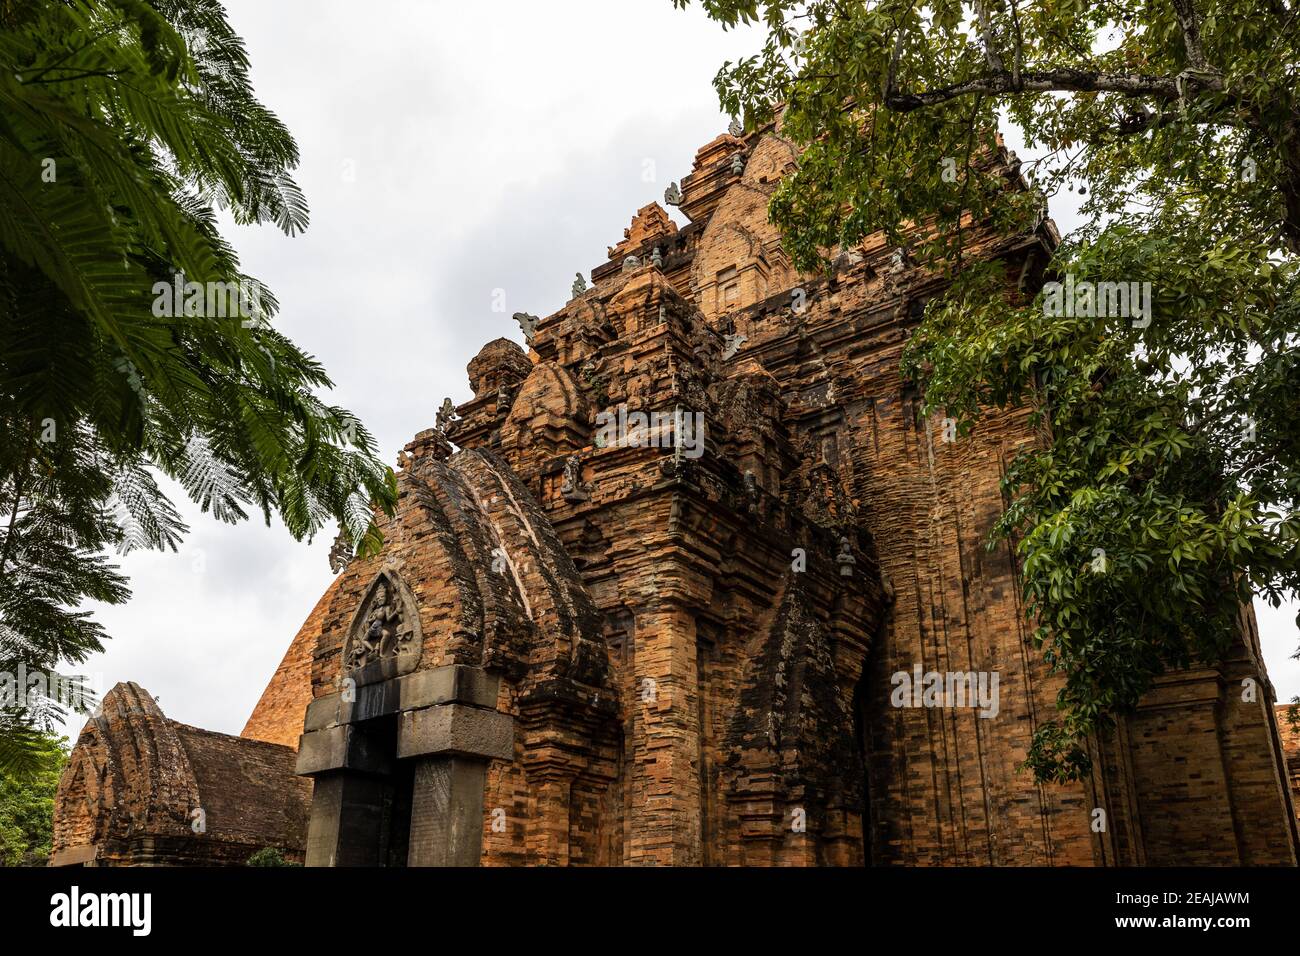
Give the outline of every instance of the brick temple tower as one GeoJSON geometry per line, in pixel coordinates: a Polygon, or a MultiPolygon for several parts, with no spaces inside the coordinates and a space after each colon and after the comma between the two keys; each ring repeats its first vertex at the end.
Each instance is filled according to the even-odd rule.
{"type": "MultiPolygon", "coordinates": [[[[398,472],[400,499],[380,556],[347,564],[291,645],[244,731],[245,745],[297,748],[296,771],[310,793],[307,864],[810,865],[912,864],[1079,865],[1205,863],[1295,865],[1298,841],[1286,758],[1251,613],[1230,656],[1215,666],[1167,674],[1111,737],[1093,742],[1095,773],[1082,785],[1040,786],[1019,770],[1036,724],[1052,715],[1059,684],[1030,645],[1013,555],[983,546],[1002,504],[998,483],[1007,460],[1035,437],[1024,413],[991,414],[968,437],[945,442],[897,371],[902,348],[941,282],[876,237],[839,254],[830,276],[799,275],[767,220],[768,199],[798,153],[772,128],[745,136],[722,135],[699,150],[691,174],[668,194],[690,224],[680,228],[656,202],[639,210],[622,239],[561,310],[538,320],[522,315],[529,348],[502,338],[487,344],[467,367],[475,396],[405,447],[398,472]],[[894,705],[895,674],[967,674],[971,698],[937,707],[894,705]],[[1237,699],[1247,676],[1263,689],[1251,703],[1237,699]]],[[[1049,220],[1028,236],[980,234],[979,254],[1004,261],[1029,294],[1058,237],[1049,220]]],[[[61,788],[55,850],[73,851],[94,827],[69,825],[89,764],[75,762],[61,788]]],[[[1025,188],[1005,153],[991,158],[1010,189],[1025,188]]]]}

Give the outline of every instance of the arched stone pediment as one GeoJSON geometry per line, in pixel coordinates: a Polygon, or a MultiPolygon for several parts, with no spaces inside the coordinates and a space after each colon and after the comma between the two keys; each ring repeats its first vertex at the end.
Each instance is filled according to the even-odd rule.
{"type": "MultiPolygon", "coordinates": [[[[489,668],[524,684],[564,677],[612,696],[605,683],[607,669],[600,618],[575,566],[533,495],[504,460],[485,449],[467,449],[444,461],[426,460],[398,477],[402,503],[394,517],[379,520],[386,543],[382,555],[353,563],[344,574],[317,646],[316,693],[338,691],[340,679],[352,678],[358,687],[421,670],[451,665],[489,668]]],[[[537,395],[550,395],[558,412],[579,402],[576,384],[564,368],[543,363],[528,378],[537,395]]]]}
{"type": "Polygon", "coordinates": [[[386,568],[377,573],[366,590],[349,626],[343,657],[344,674],[362,685],[408,673],[419,665],[423,644],[418,608],[412,594],[395,570],[386,568]]]}
{"type": "Polygon", "coordinates": [[[508,424],[517,427],[522,424],[528,424],[537,416],[544,415],[581,421],[586,417],[587,409],[577,382],[564,366],[551,362],[541,362],[535,366],[521,387],[516,404],[508,420],[508,424]]]}

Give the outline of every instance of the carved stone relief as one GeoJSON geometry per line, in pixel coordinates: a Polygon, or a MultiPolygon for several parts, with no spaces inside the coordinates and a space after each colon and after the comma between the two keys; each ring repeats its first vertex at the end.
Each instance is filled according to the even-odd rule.
{"type": "Polygon", "coordinates": [[[422,646],[420,623],[415,600],[394,569],[381,570],[367,589],[350,626],[344,652],[344,674],[361,685],[407,673],[418,665],[422,646]]]}

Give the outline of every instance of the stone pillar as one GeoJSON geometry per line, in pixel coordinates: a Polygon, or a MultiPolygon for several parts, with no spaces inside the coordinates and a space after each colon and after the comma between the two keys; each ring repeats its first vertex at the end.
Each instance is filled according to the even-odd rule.
{"type": "Polygon", "coordinates": [[[481,857],[484,820],[484,795],[487,763],[474,757],[435,757],[420,758],[415,771],[408,862],[408,866],[478,866],[481,857]]]}
{"type": "Polygon", "coordinates": [[[416,758],[408,866],[476,866],[480,862],[484,821],[484,795],[488,759],[512,759],[514,754],[513,721],[509,716],[476,704],[495,703],[495,682],[464,688],[455,701],[401,713],[398,734],[398,758],[416,758]]]}
{"type": "Polygon", "coordinates": [[[305,866],[377,866],[382,864],[382,831],[386,783],[383,777],[344,771],[336,771],[317,776],[314,785],[305,859],[305,866]]]}

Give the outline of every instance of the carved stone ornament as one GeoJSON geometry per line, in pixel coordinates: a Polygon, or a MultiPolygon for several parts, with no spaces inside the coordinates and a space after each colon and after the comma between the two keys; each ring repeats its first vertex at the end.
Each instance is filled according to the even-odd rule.
{"type": "Polygon", "coordinates": [[[562,496],[571,503],[578,503],[587,501],[590,497],[590,490],[581,477],[581,462],[577,456],[571,456],[566,459],[564,469],[564,476],[561,489],[562,496]]]}
{"type": "Polygon", "coordinates": [[[346,531],[340,530],[333,543],[329,556],[330,567],[334,574],[338,574],[347,568],[353,556],[353,551],[346,531]]]}
{"type": "Polygon", "coordinates": [[[527,341],[531,342],[533,338],[537,326],[540,321],[540,317],[524,312],[517,312],[513,314],[513,318],[519,325],[527,341]]]}
{"type": "Polygon", "coordinates": [[[509,414],[516,394],[518,390],[518,384],[513,387],[505,382],[502,382],[498,387],[496,399],[496,414],[500,417],[504,417],[509,414]]]}
{"type": "Polygon", "coordinates": [[[839,566],[840,575],[844,577],[852,577],[857,562],[855,557],[851,554],[851,543],[848,537],[841,537],[839,544],[839,553],[836,559],[839,566]]]}
{"type": "Polygon", "coordinates": [[[446,436],[452,425],[459,419],[455,406],[449,397],[444,399],[436,414],[436,429],[441,435],[446,436]]]}
{"type": "Polygon", "coordinates": [[[367,589],[350,625],[344,649],[344,674],[362,685],[409,673],[418,665],[422,647],[421,629],[415,600],[394,569],[386,568],[378,573],[367,589]]]}
{"type": "Polygon", "coordinates": [[[738,118],[733,118],[730,123],[728,129],[729,134],[733,137],[738,138],[742,136],[744,132],[744,127],[738,118]]]}
{"type": "Polygon", "coordinates": [[[850,268],[858,264],[863,260],[863,256],[857,250],[851,249],[844,249],[837,255],[833,261],[833,267],[838,271],[850,268]]]}
{"type": "Polygon", "coordinates": [[[669,184],[665,191],[665,202],[669,205],[676,206],[680,206],[683,200],[683,195],[679,185],[674,181],[669,184]]]}

